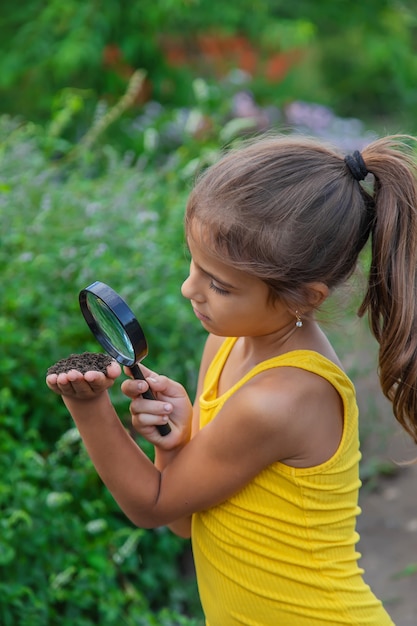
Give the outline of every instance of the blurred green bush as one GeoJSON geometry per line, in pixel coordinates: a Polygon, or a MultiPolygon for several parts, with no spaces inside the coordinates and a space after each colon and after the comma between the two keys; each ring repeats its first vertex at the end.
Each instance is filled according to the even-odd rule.
{"type": "Polygon", "coordinates": [[[193,77],[202,76],[218,82],[234,65],[252,74],[251,86],[257,99],[280,106],[297,99],[326,104],[342,116],[386,119],[390,116],[397,118],[401,127],[409,123],[415,129],[415,109],[417,102],[415,79],[417,70],[416,37],[417,25],[414,0],[370,0],[365,3],[353,3],[347,0],[300,0],[293,4],[280,0],[230,0],[226,4],[220,0],[144,0],[129,2],[114,0],[103,2],[68,0],[63,7],[61,0],[26,0],[22,3],[5,2],[0,20],[0,48],[2,63],[0,78],[0,112],[18,114],[35,121],[45,121],[63,109],[72,111],[71,138],[76,141],[88,126],[98,98],[110,105],[119,98],[134,70],[140,68],[146,70],[147,78],[132,110],[133,117],[149,99],[171,106],[189,106],[192,99],[190,85],[193,77]],[[220,45],[228,36],[236,46],[222,50],[220,45]]]}
{"type": "Polygon", "coordinates": [[[29,419],[29,426],[39,428],[50,441],[63,429],[50,414],[56,414],[56,400],[52,396],[46,399],[43,379],[48,365],[73,351],[100,349],[80,315],[78,304],[78,291],[97,279],[108,283],[121,293],[142,321],[150,346],[149,367],[162,368],[186,384],[192,393],[194,386],[197,354],[203,333],[180,293],[180,286],[187,273],[188,262],[184,247],[183,216],[189,182],[185,169],[189,166],[188,151],[173,156],[168,168],[144,168],[134,155],[119,156],[109,146],[83,160],[68,164],[50,161],[39,146],[40,130],[30,125],[20,127],[3,118],[0,191],[1,233],[0,263],[2,268],[0,320],[3,346],[1,365],[3,409],[29,419]],[[19,412],[15,405],[18,396],[19,412]]]}
{"type": "Polygon", "coordinates": [[[180,616],[187,605],[187,583],[179,584],[177,559],[185,547],[166,528],[151,532],[131,527],[120,513],[112,499],[102,486],[79,440],[78,430],[69,429],[58,441],[52,452],[47,457],[38,453],[39,435],[35,429],[26,428],[25,437],[17,440],[5,430],[13,419],[1,415],[0,468],[2,478],[0,496],[0,622],[2,626],[95,625],[115,626],[121,622],[127,626],[178,626],[182,625],[197,626],[198,621],[180,616]]]}
{"type": "MultiPolygon", "coordinates": [[[[78,290],[96,280],[103,280],[121,293],[137,314],[145,330],[151,350],[146,364],[183,382],[193,396],[204,334],[187,303],[180,296],[180,285],[187,272],[188,260],[184,251],[183,214],[190,178],[189,162],[194,155],[192,144],[171,156],[170,166],[146,167],[147,161],[128,154],[122,157],[108,146],[67,161],[50,159],[51,146],[44,130],[31,124],[22,125],[5,115],[0,121],[0,266],[1,270],[0,295],[0,473],[0,624],[28,626],[52,624],[144,624],[173,625],[198,623],[180,616],[193,605],[198,615],[195,586],[179,581],[179,558],[189,545],[166,530],[144,531],[132,528],[99,481],[75,434],[61,400],[47,390],[44,380],[48,366],[71,353],[101,350],[84,321],[78,307],[78,290]]],[[[116,389],[112,395],[122,420],[127,424],[128,402],[116,389]]]]}

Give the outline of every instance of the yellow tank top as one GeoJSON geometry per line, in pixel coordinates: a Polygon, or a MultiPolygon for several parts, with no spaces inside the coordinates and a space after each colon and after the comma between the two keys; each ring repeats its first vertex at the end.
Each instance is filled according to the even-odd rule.
{"type": "Polygon", "coordinates": [[[355,530],[355,520],[360,510],[357,504],[359,486],[358,463],[360,458],[358,436],[358,413],[353,385],[346,375],[333,363],[316,352],[300,350],[291,352],[260,363],[224,394],[217,398],[217,381],[236,339],[230,338],[225,340],[208,370],[200,400],[200,429],[212,420],[232,394],[255,375],[267,369],[285,366],[297,367],[316,373],[330,382],[339,393],[344,405],[344,429],[339,447],[333,457],[316,467],[296,468],[277,462],[267,467],[240,491],[221,504],[192,516],[192,542],[200,596],[208,626],[392,626],[393,622],[363,580],[357,561],[360,555],[354,548],[359,538],[355,530]]]}

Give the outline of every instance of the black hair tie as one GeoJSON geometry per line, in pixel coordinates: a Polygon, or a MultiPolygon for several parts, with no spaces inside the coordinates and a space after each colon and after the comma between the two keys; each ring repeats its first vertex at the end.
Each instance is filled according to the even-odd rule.
{"type": "Polygon", "coordinates": [[[350,171],[353,177],[358,181],[364,180],[369,172],[362,157],[361,153],[357,150],[351,155],[346,155],[344,160],[350,171]]]}

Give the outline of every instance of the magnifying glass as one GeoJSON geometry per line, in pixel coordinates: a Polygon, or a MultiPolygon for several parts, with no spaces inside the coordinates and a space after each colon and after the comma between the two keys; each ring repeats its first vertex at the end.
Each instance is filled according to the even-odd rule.
{"type": "MultiPolygon", "coordinates": [[[[137,319],[125,301],[112,289],[104,283],[96,281],[79,292],[79,300],[81,311],[90,329],[105,351],[121,364],[129,367],[134,378],[145,380],[144,376],[138,364],[148,353],[147,342],[143,331],[137,319]]],[[[158,432],[163,436],[172,432],[169,424],[157,425],[158,432]]],[[[142,394],[144,398],[156,400],[150,389],[142,394]]]]}

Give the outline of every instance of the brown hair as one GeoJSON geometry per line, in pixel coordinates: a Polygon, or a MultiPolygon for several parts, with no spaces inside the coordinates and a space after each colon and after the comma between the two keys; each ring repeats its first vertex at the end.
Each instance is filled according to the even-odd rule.
{"type": "Polygon", "coordinates": [[[354,272],[359,254],[371,234],[372,256],[367,293],[359,310],[359,316],[368,312],[372,331],[379,343],[379,374],[383,392],[392,402],[396,418],[417,443],[417,197],[416,166],[407,143],[411,137],[388,137],[375,141],[362,150],[362,156],[368,170],[374,177],[373,189],[357,181],[339,153],[331,147],[308,138],[279,136],[262,138],[229,152],[201,176],[191,193],[186,212],[186,228],[189,234],[191,225],[203,228],[205,240],[210,249],[233,266],[259,278],[268,284],[272,295],[293,303],[296,309],[308,306],[309,283],[320,281],[332,289],[346,280],[354,272]]]}

